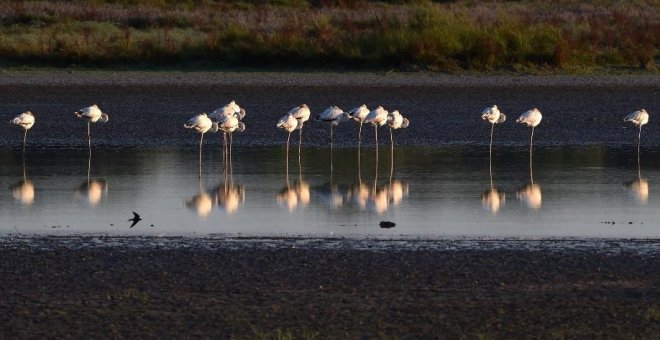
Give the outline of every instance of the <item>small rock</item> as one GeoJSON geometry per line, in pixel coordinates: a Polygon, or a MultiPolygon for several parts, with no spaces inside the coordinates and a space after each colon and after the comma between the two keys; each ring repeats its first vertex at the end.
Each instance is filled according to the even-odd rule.
{"type": "Polygon", "coordinates": [[[381,221],[379,225],[380,225],[380,228],[391,228],[395,227],[396,224],[394,222],[388,221],[381,221]]]}

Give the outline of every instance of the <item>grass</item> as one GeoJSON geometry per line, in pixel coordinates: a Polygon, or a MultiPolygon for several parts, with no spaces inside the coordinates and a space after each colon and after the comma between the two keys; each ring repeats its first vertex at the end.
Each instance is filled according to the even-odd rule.
{"type": "Polygon", "coordinates": [[[460,1],[454,2],[406,1],[281,0],[223,1],[193,1],[177,2],[168,0],[126,1],[97,0],[90,2],[30,1],[8,1],[0,4],[0,66],[29,66],[150,67],[163,66],[209,68],[247,67],[260,68],[336,68],[378,70],[426,70],[448,72],[489,71],[586,73],[598,68],[655,71],[659,58],[660,10],[656,0],[639,0],[624,2],[612,0],[578,1],[512,1],[494,2],[460,1]]]}

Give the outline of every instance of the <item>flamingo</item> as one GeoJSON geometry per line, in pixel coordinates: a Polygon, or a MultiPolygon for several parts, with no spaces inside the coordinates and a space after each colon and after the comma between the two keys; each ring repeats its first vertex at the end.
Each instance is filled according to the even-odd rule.
{"type": "Polygon", "coordinates": [[[530,141],[530,175],[531,183],[533,186],[532,163],[532,150],[533,142],[534,128],[539,125],[542,119],[542,113],[536,108],[532,109],[525,112],[520,115],[516,122],[525,124],[529,127],[532,127],[530,141]]]}
{"type": "Polygon", "coordinates": [[[362,126],[364,123],[370,111],[365,104],[364,104],[360,106],[352,109],[348,111],[348,114],[350,118],[358,122],[359,124],[359,131],[358,148],[360,147],[361,141],[361,134],[362,126]]]}
{"type": "Polygon", "coordinates": [[[337,106],[329,106],[326,110],[316,116],[317,121],[321,121],[330,123],[331,150],[333,145],[333,128],[349,118],[347,114],[337,106]]]}
{"type": "Polygon", "coordinates": [[[481,115],[482,120],[488,121],[491,125],[490,139],[489,150],[489,168],[491,184],[491,190],[494,190],[492,180],[492,145],[493,137],[494,125],[503,123],[506,119],[506,115],[503,113],[501,113],[496,104],[491,107],[485,108],[482,112],[482,117],[481,115]]]}
{"type": "Polygon", "coordinates": [[[94,123],[99,122],[106,123],[109,119],[108,115],[102,112],[96,104],[86,107],[81,109],[73,113],[79,118],[87,119],[88,131],[88,143],[91,154],[91,142],[90,123],[94,123]]]}
{"type": "Polygon", "coordinates": [[[388,112],[386,123],[389,126],[390,130],[391,144],[393,149],[393,138],[392,129],[406,129],[409,125],[409,120],[401,115],[397,109],[389,114],[388,112]]]}
{"type": "Polygon", "coordinates": [[[369,113],[365,119],[365,122],[371,123],[374,127],[375,133],[376,159],[376,165],[378,162],[378,136],[377,132],[379,127],[385,125],[387,121],[388,113],[382,106],[378,106],[375,110],[369,112],[369,113]]]}
{"type": "Polygon", "coordinates": [[[310,108],[305,104],[301,104],[300,106],[292,108],[288,113],[294,117],[298,122],[297,128],[299,131],[299,153],[298,151],[299,161],[300,161],[301,148],[302,138],[302,129],[305,122],[309,120],[311,113],[310,108]]]}
{"type": "Polygon", "coordinates": [[[280,118],[276,126],[284,131],[288,132],[287,144],[286,153],[286,163],[287,183],[288,181],[288,166],[290,137],[292,132],[295,131],[299,124],[301,124],[293,115],[289,113],[280,118]]]}
{"type": "Polygon", "coordinates": [[[387,115],[387,124],[389,128],[390,132],[391,147],[390,178],[391,179],[393,172],[393,167],[394,163],[393,158],[394,154],[393,153],[394,148],[393,139],[393,134],[392,130],[395,129],[407,128],[409,124],[409,120],[401,115],[397,109],[387,115]]]}
{"type": "Polygon", "coordinates": [[[209,131],[213,132],[217,132],[218,128],[217,123],[211,121],[206,114],[207,113],[202,113],[188,120],[188,122],[183,126],[188,129],[193,129],[201,134],[200,140],[199,163],[200,168],[199,171],[199,176],[201,179],[201,170],[202,150],[202,146],[204,134],[209,131]]]}
{"type": "Polygon", "coordinates": [[[638,141],[637,149],[638,159],[638,170],[639,168],[639,158],[640,150],[641,134],[642,126],[648,123],[649,117],[648,112],[644,109],[640,109],[629,114],[624,118],[624,122],[631,122],[635,125],[639,126],[638,141]]]}
{"type": "MultiPolygon", "coordinates": [[[[240,132],[244,131],[246,127],[244,123],[239,121],[238,115],[232,115],[230,116],[225,116],[222,120],[218,122],[218,129],[223,130],[223,144],[224,150],[223,154],[227,161],[229,165],[229,169],[231,169],[231,160],[232,140],[233,140],[232,136],[233,132],[237,131],[240,132]],[[229,148],[227,151],[227,135],[229,135],[229,148]]],[[[225,159],[222,160],[225,161],[225,159]]]]}
{"type": "Polygon", "coordinates": [[[12,124],[20,126],[24,129],[24,136],[23,151],[25,150],[27,131],[33,126],[35,122],[35,118],[32,112],[28,111],[25,112],[17,116],[9,122],[12,124]]]}
{"type": "Polygon", "coordinates": [[[501,113],[496,104],[491,107],[485,108],[482,112],[482,117],[481,115],[482,120],[487,120],[491,124],[490,143],[489,151],[489,155],[492,155],[492,147],[493,135],[494,125],[503,123],[506,119],[506,115],[503,113],[501,113]]]}

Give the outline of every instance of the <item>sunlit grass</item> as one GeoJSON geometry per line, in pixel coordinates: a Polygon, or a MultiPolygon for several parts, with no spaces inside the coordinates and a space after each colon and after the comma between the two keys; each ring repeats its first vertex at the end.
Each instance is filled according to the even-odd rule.
{"type": "Polygon", "coordinates": [[[285,0],[275,1],[182,2],[151,0],[132,5],[121,2],[97,0],[91,4],[42,1],[13,1],[0,3],[0,63],[11,65],[78,65],[97,66],[128,65],[161,65],[184,66],[199,63],[214,67],[341,67],[357,69],[404,69],[411,68],[446,71],[536,70],[578,72],[601,67],[655,70],[660,34],[660,11],[654,0],[624,2],[603,0],[590,3],[571,1],[474,2],[436,3],[425,1],[362,2],[285,0]]]}

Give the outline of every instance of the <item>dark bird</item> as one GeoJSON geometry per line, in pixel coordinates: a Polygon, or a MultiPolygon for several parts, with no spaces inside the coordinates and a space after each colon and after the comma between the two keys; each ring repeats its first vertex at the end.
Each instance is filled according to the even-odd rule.
{"type": "Polygon", "coordinates": [[[381,221],[379,225],[380,225],[380,228],[391,228],[395,227],[396,224],[394,222],[388,221],[381,221]]]}
{"type": "Polygon", "coordinates": [[[140,216],[140,215],[135,212],[133,212],[134,217],[133,218],[128,220],[128,221],[132,221],[132,223],[130,227],[128,228],[133,228],[138,222],[142,220],[140,216]]]}

